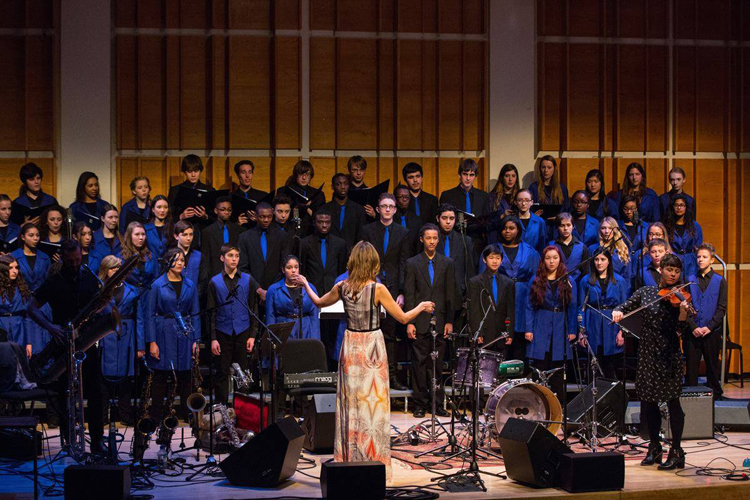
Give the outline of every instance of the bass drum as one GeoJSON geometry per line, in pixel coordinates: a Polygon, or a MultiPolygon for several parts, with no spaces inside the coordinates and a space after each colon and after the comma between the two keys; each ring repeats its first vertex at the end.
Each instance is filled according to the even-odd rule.
{"type": "MultiPolygon", "coordinates": [[[[560,402],[551,390],[528,379],[509,380],[495,388],[489,396],[485,409],[486,419],[491,420],[495,431],[499,434],[509,418],[518,418],[527,420],[548,421],[560,422],[562,418],[562,408],[560,402]]],[[[561,423],[544,423],[545,427],[555,435],[560,428],[561,423]]]]}

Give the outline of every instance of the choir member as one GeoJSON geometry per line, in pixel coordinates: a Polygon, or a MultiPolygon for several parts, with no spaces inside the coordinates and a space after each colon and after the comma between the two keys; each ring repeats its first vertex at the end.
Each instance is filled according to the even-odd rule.
{"type": "Polygon", "coordinates": [[[411,197],[410,204],[408,210],[418,216],[423,224],[428,223],[434,223],[435,219],[437,215],[438,201],[437,197],[423,190],[423,171],[422,166],[415,162],[409,162],[402,169],[402,176],[404,181],[409,189],[411,197]]]}
{"type": "Polygon", "coordinates": [[[131,222],[127,227],[123,238],[121,256],[123,260],[127,260],[134,256],[138,256],[138,262],[134,268],[126,279],[127,283],[139,290],[148,286],[159,276],[161,269],[158,261],[149,249],[146,242],[146,232],[144,226],[139,222],[131,222]]]}
{"type": "MultiPolygon", "coordinates": [[[[120,315],[120,328],[117,335],[106,335],[99,343],[101,354],[101,364],[102,374],[105,380],[105,394],[114,394],[118,401],[119,420],[126,426],[133,425],[131,398],[133,394],[133,378],[135,374],[135,360],[141,358],[145,355],[145,343],[143,335],[145,312],[136,307],[136,301],[140,297],[136,288],[126,282],[121,286],[115,289],[113,299],[120,315]],[[137,316],[139,311],[141,315],[137,316]]],[[[100,280],[105,283],[121,268],[122,260],[110,254],[102,260],[98,275],[100,280]]]]}
{"type": "Polygon", "coordinates": [[[635,197],[626,195],[621,198],[619,209],[619,217],[618,224],[621,232],[626,235],[631,252],[635,254],[642,249],[644,241],[646,237],[649,223],[638,216],[638,207],[635,197]]]}
{"type": "Polygon", "coordinates": [[[641,275],[636,277],[635,286],[636,289],[644,286],[658,286],[661,278],[661,261],[668,253],[667,248],[667,244],[664,240],[654,239],[648,244],[649,264],[644,269],[641,275]]]}
{"type": "MultiPolygon", "coordinates": [[[[242,160],[235,163],[233,168],[237,179],[237,184],[233,184],[233,189],[232,194],[240,197],[258,202],[269,194],[264,191],[257,189],[252,186],[252,182],[254,174],[254,163],[249,160],[242,160]]],[[[253,211],[246,214],[239,214],[246,216],[250,220],[254,220],[255,212],[253,211]]]]}
{"type": "Polygon", "coordinates": [[[610,213],[617,213],[619,208],[622,204],[622,198],[629,195],[633,197],[637,203],[638,219],[647,222],[654,222],[659,220],[659,200],[655,192],[646,186],[646,172],[642,165],[636,162],[632,162],[626,169],[622,189],[617,191],[613,191],[609,193],[608,197],[610,204],[610,213]]]}
{"type": "Polygon", "coordinates": [[[669,173],[669,183],[671,187],[671,190],[659,196],[660,212],[661,221],[665,220],[669,211],[669,206],[676,195],[681,194],[685,196],[688,207],[692,210],[693,214],[697,214],[695,199],[683,191],[684,186],[686,179],[686,172],[680,167],[673,167],[669,173]]]}
{"type": "Polygon", "coordinates": [[[651,262],[651,258],[649,252],[649,246],[652,241],[657,239],[662,240],[666,243],[666,253],[672,253],[671,245],[669,243],[669,238],[666,228],[662,222],[654,222],[649,225],[647,230],[645,243],[640,253],[633,254],[634,265],[633,277],[642,276],[643,272],[647,269],[651,262]],[[640,269],[640,275],[636,270],[640,269]]]}
{"type": "Polygon", "coordinates": [[[22,275],[32,291],[35,291],[44,281],[51,265],[50,258],[43,252],[37,251],[37,246],[40,240],[40,232],[34,224],[29,223],[25,223],[21,228],[19,239],[20,239],[20,246],[10,254],[18,261],[22,275]]]}
{"type": "Polygon", "coordinates": [[[445,191],[440,195],[439,204],[450,204],[468,214],[472,214],[478,217],[486,215],[490,213],[489,197],[488,193],[473,186],[473,184],[479,172],[478,164],[471,158],[460,161],[458,168],[459,184],[455,187],[445,191]]]}
{"type": "MultiPolygon", "coordinates": [[[[296,277],[299,273],[299,259],[293,255],[287,255],[282,261],[282,268],[283,278],[272,285],[268,288],[265,301],[266,323],[270,325],[287,322],[294,322],[294,326],[290,335],[291,339],[312,338],[320,340],[320,327],[319,310],[311,300],[304,287],[299,285],[296,281],[296,277]]],[[[313,291],[317,292],[311,284],[313,291]]]]}
{"type": "Polygon", "coordinates": [[[11,255],[7,254],[0,257],[0,327],[8,333],[8,340],[21,346],[29,359],[33,353],[33,347],[27,331],[27,325],[26,314],[29,300],[33,294],[20,271],[19,262],[11,255]]]}
{"type": "Polygon", "coordinates": [[[510,349],[516,325],[515,318],[515,286],[514,281],[500,271],[505,253],[499,244],[490,244],[483,251],[481,256],[486,268],[484,272],[471,278],[468,283],[467,302],[470,329],[472,333],[477,332],[482,319],[486,317],[482,329],[479,333],[478,342],[484,344],[491,342],[497,338],[501,332],[508,331],[509,337],[503,341],[499,341],[492,345],[493,350],[503,352],[510,349]]]}
{"type": "Polygon", "coordinates": [[[211,223],[210,218],[207,210],[203,206],[185,207],[176,207],[175,202],[180,188],[192,189],[196,189],[204,191],[215,191],[213,187],[200,181],[200,176],[204,169],[202,160],[197,155],[191,154],[187,154],[183,159],[181,163],[181,172],[185,177],[185,181],[170,188],[168,195],[168,202],[170,209],[172,218],[174,222],[187,219],[195,227],[201,229],[211,223]]]}
{"type": "Polygon", "coordinates": [[[332,222],[330,231],[332,235],[344,239],[349,250],[353,247],[360,238],[360,231],[367,223],[367,216],[364,207],[350,200],[348,196],[350,188],[349,176],[342,173],[335,173],[331,180],[331,185],[333,193],[332,200],[324,205],[330,213],[332,218],[332,222]]]}
{"type": "Polygon", "coordinates": [[[531,206],[534,202],[530,191],[524,189],[517,191],[516,198],[516,205],[517,217],[523,225],[523,241],[528,244],[539,253],[545,246],[546,241],[548,241],[546,223],[542,218],[530,211],[531,206]]]}
{"type": "MultiPolygon", "coordinates": [[[[164,409],[169,402],[165,402],[168,381],[175,375],[177,379],[176,394],[185,402],[192,392],[191,370],[201,336],[201,326],[199,300],[197,286],[193,281],[183,275],[185,264],[185,257],[182,249],[173,247],[166,252],[165,258],[172,266],[153,283],[146,299],[146,316],[148,320],[144,322],[144,333],[145,343],[148,348],[146,360],[149,367],[154,373],[151,389],[152,403],[149,415],[157,422],[161,422],[164,415],[164,409]],[[175,314],[179,314],[188,328],[184,330],[180,329],[175,314]]],[[[183,420],[188,421],[188,410],[183,403],[178,413],[183,420]]]]}
{"type": "Polygon", "coordinates": [[[272,225],[274,227],[285,232],[291,236],[295,234],[295,228],[291,217],[293,204],[291,198],[282,194],[276,196],[272,202],[274,219],[272,225]]]}
{"type": "Polygon", "coordinates": [[[616,368],[619,356],[623,353],[624,339],[623,334],[618,327],[606,318],[611,319],[613,309],[625,301],[628,296],[629,285],[623,277],[614,272],[611,252],[606,249],[601,249],[590,262],[589,272],[580,279],[578,290],[578,302],[581,306],[581,314],[587,338],[580,339],[583,346],[588,342],[601,367],[605,379],[616,380],[616,368]],[[607,318],[590,309],[595,308],[607,318]]]}
{"type": "Polygon", "coordinates": [[[152,217],[150,196],[151,188],[148,177],[142,176],[137,176],[130,181],[130,188],[133,198],[121,206],[119,226],[120,233],[124,233],[128,225],[132,222],[139,222],[143,224],[147,223],[152,217]]]}
{"type": "MultiPolygon", "coordinates": [[[[200,255],[201,255],[198,286],[201,293],[205,292],[207,286],[212,277],[220,273],[223,268],[221,249],[223,245],[228,244],[237,247],[240,234],[245,230],[240,224],[231,221],[233,209],[230,197],[223,196],[216,199],[214,210],[216,220],[202,231],[200,255]]],[[[242,220],[247,221],[244,215],[242,220]]]]}
{"type": "MultiPolygon", "coordinates": [[[[18,243],[18,238],[20,234],[20,226],[10,221],[12,210],[12,203],[10,197],[5,194],[0,194],[0,242],[9,245],[14,249],[18,243]]],[[[0,255],[10,252],[0,252],[0,255]]]]}
{"type": "MultiPolygon", "coordinates": [[[[56,205],[51,205],[41,214],[40,233],[40,241],[52,243],[61,243],[66,237],[68,230],[67,222],[65,218],[66,212],[64,208],[56,205]]],[[[59,255],[57,255],[55,261],[59,260],[59,255]]]]}
{"type": "Polygon", "coordinates": [[[588,249],[590,254],[596,253],[599,248],[603,247],[611,252],[614,272],[623,277],[630,286],[631,280],[633,279],[630,249],[623,238],[618,225],[614,218],[608,216],[603,218],[599,224],[599,228],[598,233],[599,237],[597,243],[589,246],[588,249]]]}
{"type": "Polygon", "coordinates": [[[91,227],[93,231],[99,230],[102,226],[102,219],[107,208],[112,205],[101,199],[99,179],[95,173],[86,171],[82,173],[79,177],[76,189],[76,197],[75,202],[70,205],[69,209],[71,210],[74,220],[84,222],[91,227]]]}
{"type": "MultiPolygon", "coordinates": [[[[439,366],[444,357],[445,349],[444,336],[453,331],[452,318],[457,306],[453,303],[456,297],[455,286],[455,272],[453,260],[436,252],[439,239],[439,230],[435,224],[425,224],[420,231],[420,241],[423,245],[423,252],[408,259],[406,263],[404,291],[405,295],[405,309],[410,310],[426,300],[436,305],[433,314],[437,335],[434,340],[439,366]]],[[[433,339],[431,333],[431,315],[424,312],[407,324],[407,334],[411,342],[412,353],[411,374],[413,397],[413,416],[421,419],[430,408],[431,379],[435,376],[438,380],[438,391],[436,397],[436,416],[446,417],[449,413],[443,409],[444,394],[441,373],[433,374],[431,353],[433,349],[433,339]]]]}
{"type": "MultiPolygon", "coordinates": [[[[347,169],[349,173],[349,184],[351,190],[367,189],[368,187],[364,182],[367,166],[366,160],[361,155],[356,155],[349,158],[347,162],[347,169]]],[[[378,216],[373,206],[365,205],[364,208],[369,222],[374,222],[378,216]]]]}
{"type": "Polygon", "coordinates": [[[589,201],[588,210],[588,214],[599,220],[607,216],[613,215],[610,212],[610,205],[605,194],[604,187],[604,177],[602,172],[598,169],[592,169],[588,171],[585,180],[585,191],[589,201]]]}
{"type": "Polygon", "coordinates": [[[312,232],[312,217],[315,211],[321,206],[326,203],[325,194],[312,186],[311,183],[314,176],[314,167],[308,160],[300,160],[294,165],[292,173],[287,180],[286,185],[282,187],[278,190],[278,194],[283,194],[289,197],[295,204],[290,208],[298,208],[300,221],[300,230],[299,234],[300,238],[306,236],[312,232]]]}
{"type": "MultiPolygon", "coordinates": [[[[371,243],[378,253],[380,260],[380,270],[377,277],[386,287],[399,306],[404,307],[404,279],[406,259],[412,255],[412,242],[409,237],[408,230],[393,220],[396,212],[396,197],[389,193],[382,193],[379,198],[377,210],[380,219],[364,227],[361,234],[362,240],[371,243]]],[[[395,345],[397,341],[395,319],[388,314],[381,322],[381,327],[384,337],[389,366],[390,386],[396,388],[405,387],[397,380],[397,362],[395,345]]]]}
{"type": "Polygon", "coordinates": [[[456,273],[456,287],[457,297],[453,304],[460,308],[466,293],[468,280],[476,275],[476,267],[474,257],[474,247],[472,239],[469,235],[465,236],[455,229],[456,217],[455,208],[450,204],[444,203],[439,206],[437,220],[439,231],[439,239],[437,247],[437,252],[453,260],[456,273]]]}
{"type": "Polygon", "coordinates": [[[544,155],[537,163],[534,170],[534,180],[529,187],[530,192],[534,203],[545,204],[561,205],[564,212],[568,209],[569,198],[567,186],[560,179],[560,174],[556,159],[550,155],[544,155]]]}
{"type": "Polygon", "coordinates": [[[107,205],[101,208],[101,228],[94,231],[92,247],[89,258],[89,267],[96,273],[103,258],[108,255],[114,255],[119,257],[121,253],[121,243],[118,231],[119,213],[117,209],[114,205],[107,205]]]}
{"type": "Polygon", "coordinates": [[[689,276],[695,275],[697,271],[696,250],[703,242],[703,232],[701,226],[695,219],[695,215],[689,207],[689,201],[684,193],[673,196],[669,206],[665,223],[673,252],[682,260],[684,275],[689,276]]]}
{"type": "MultiPolygon", "coordinates": [[[[567,268],[570,272],[581,263],[589,258],[589,254],[587,246],[579,239],[574,234],[574,219],[568,212],[562,212],[556,216],[555,221],[556,230],[558,235],[555,240],[549,242],[549,246],[555,246],[560,252],[567,268]]],[[[571,274],[571,279],[577,283],[580,277],[586,271],[579,268],[571,274]]]]}
{"type": "Polygon", "coordinates": [[[192,244],[195,236],[195,230],[193,225],[187,220],[180,220],[173,226],[173,244],[182,252],[185,262],[183,266],[182,275],[187,278],[197,287],[199,286],[201,255],[201,251],[194,249],[192,244]]]}
{"type": "Polygon", "coordinates": [[[273,215],[273,208],[267,202],[260,202],[256,208],[257,216],[257,225],[241,234],[238,240],[238,245],[240,252],[240,270],[253,276],[259,282],[259,288],[255,291],[260,295],[261,301],[265,301],[268,288],[281,277],[281,258],[288,253],[290,236],[272,225],[273,215]]]}
{"type": "Polygon", "coordinates": [[[728,289],[726,279],[713,271],[711,267],[715,260],[715,247],[709,243],[703,243],[697,249],[697,274],[688,277],[691,299],[698,316],[687,320],[690,327],[683,340],[683,344],[687,361],[686,378],[686,386],[697,386],[701,355],[705,361],[707,384],[713,391],[715,399],[721,398],[723,391],[719,378],[720,371],[719,356],[722,349],[722,331],[723,319],[726,314],[728,289]]]}
{"type": "MultiPolygon", "coordinates": [[[[18,204],[30,208],[37,208],[52,205],[58,205],[57,200],[52,196],[43,192],[42,185],[43,171],[39,166],[32,162],[22,165],[19,173],[21,184],[19,196],[13,201],[18,204]]],[[[24,223],[29,222],[36,224],[40,222],[39,217],[30,218],[25,216],[24,223]]]]}
{"type": "Polygon", "coordinates": [[[220,272],[211,277],[208,287],[207,298],[207,309],[218,307],[211,314],[211,353],[219,358],[219,368],[216,378],[216,395],[218,403],[227,405],[228,397],[228,381],[231,365],[236,362],[243,371],[249,369],[248,355],[254,348],[256,328],[248,310],[257,312],[256,290],[259,286],[258,282],[249,274],[239,271],[240,252],[236,245],[227,243],[220,247],[220,258],[223,268],[220,272]]]}
{"type": "Polygon", "coordinates": [[[412,198],[408,187],[402,184],[398,184],[393,193],[396,199],[396,212],[393,218],[395,222],[408,230],[409,248],[407,258],[416,255],[422,251],[422,246],[419,240],[419,234],[422,224],[421,218],[409,210],[409,205],[412,198]]]}
{"type": "Polygon", "coordinates": [[[491,212],[499,212],[501,216],[510,215],[515,209],[515,201],[516,195],[520,188],[519,181],[520,177],[516,166],[512,164],[505,164],[501,169],[497,180],[490,194],[490,199],[489,203],[491,212]]]}
{"type": "Polygon", "coordinates": [[[158,259],[162,258],[170,241],[169,236],[172,232],[172,221],[170,215],[170,205],[168,199],[162,195],[158,195],[151,200],[151,208],[153,216],[153,220],[145,225],[147,237],[147,243],[151,251],[158,259]]]}
{"type": "MultiPolygon", "coordinates": [[[[568,272],[560,252],[556,247],[548,246],[543,250],[537,271],[530,288],[529,299],[525,303],[525,338],[528,343],[526,354],[532,366],[543,371],[562,366],[565,358],[572,360],[570,343],[578,337],[576,322],[576,298],[577,288],[574,282],[567,278],[555,282],[568,272]]],[[[551,378],[551,388],[560,397],[564,389],[562,373],[558,372],[551,378]]]]}
{"type": "Polygon", "coordinates": [[[73,232],[73,238],[78,241],[81,249],[82,257],[82,264],[88,266],[89,262],[90,252],[93,239],[93,232],[90,227],[81,221],[79,221],[74,223],[73,232]]]}
{"type": "Polygon", "coordinates": [[[590,201],[585,190],[578,190],[573,195],[571,199],[571,205],[572,209],[571,214],[573,217],[573,232],[574,236],[587,246],[596,243],[598,239],[598,234],[599,220],[588,213],[590,201]]]}

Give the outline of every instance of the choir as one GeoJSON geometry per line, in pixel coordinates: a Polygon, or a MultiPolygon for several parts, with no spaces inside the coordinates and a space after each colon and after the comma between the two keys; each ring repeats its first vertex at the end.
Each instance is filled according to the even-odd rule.
{"type": "MultiPolygon", "coordinates": [[[[365,189],[366,160],[354,155],[347,163],[348,174],[336,173],[329,182],[334,196],[329,202],[313,181],[315,172],[310,161],[298,161],[284,186],[269,194],[253,187],[255,164],[245,159],[234,166],[237,183],[221,193],[199,180],[204,167],[199,157],[188,154],[181,163],[184,182],[172,187],[167,195],[152,196],[148,177],[135,177],[129,185],[133,197],[119,208],[101,199],[98,176],[85,171],[78,180],[74,201],[67,210],[41,189],[42,170],[31,162],[20,169],[21,188],[16,200],[0,193],[0,327],[31,356],[50,342],[50,334],[25,315],[28,301],[60,259],[60,243],[69,237],[79,242],[84,264],[105,282],[126,258],[138,256],[138,265],[114,300],[123,319],[123,332],[100,343],[103,376],[123,379],[133,375],[134,360],[143,356],[154,375],[154,397],[163,396],[168,376],[177,375],[180,396],[189,394],[191,360],[202,333],[218,360],[217,399],[225,403],[230,364],[236,362],[246,369],[258,330],[247,311],[257,313],[266,323],[296,322],[292,337],[323,339],[333,368],[337,365],[343,331],[338,320],[320,320],[320,311],[297,278],[302,273],[315,293],[322,296],[346,275],[347,259],[357,241],[372,243],[381,262],[377,277],[400,306],[410,310],[423,301],[435,302],[438,356],[453,345],[443,337],[467,324],[473,331],[492,304],[491,323],[479,334],[484,343],[496,338],[507,322],[509,337],[492,348],[546,370],[572,358],[571,340],[577,340],[579,311],[593,351],[600,356],[606,377],[615,377],[616,358],[622,353],[624,340],[618,326],[605,320],[641,286],[660,284],[661,260],[670,253],[680,258],[698,310],[693,333],[682,340],[688,362],[687,383],[695,384],[701,355],[707,363],[709,385],[720,395],[717,366],[721,319],[726,312],[726,280],[711,271],[715,253],[695,217],[695,200],[684,192],[685,172],[677,167],[669,172],[670,191],[659,196],[647,186],[645,169],[636,162],[627,167],[621,188],[605,194],[603,173],[596,168],[587,173],[584,185],[570,196],[554,157],[545,156],[536,164],[533,183],[523,190],[517,166],[505,164],[491,193],[474,187],[479,168],[472,159],[458,162],[458,184],[437,197],[423,190],[423,168],[415,161],[402,168],[403,183],[378,198],[377,206],[361,205],[349,198],[349,192],[365,189]],[[210,311],[205,321],[198,316],[202,308],[210,311]],[[210,204],[196,202],[199,191],[210,204]]],[[[427,412],[431,361],[430,315],[422,313],[403,330],[389,314],[382,321],[391,387],[402,389],[396,345],[407,341],[410,354],[415,415],[427,412]]],[[[123,383],[109,388],[130,395],[123,383]]],[[[130,407],[120,406],[123,419],[130,407]]],[[[40,311],[51,319],[49,307],[40,311]]]]}

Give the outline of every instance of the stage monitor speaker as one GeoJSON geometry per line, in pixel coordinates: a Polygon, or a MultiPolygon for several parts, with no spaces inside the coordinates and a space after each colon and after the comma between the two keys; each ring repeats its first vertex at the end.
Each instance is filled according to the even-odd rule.
{"type": "Polygon", "coordinates": [[[315,394],[308,408],[305,419],[302,426],[305,433],[305,437],[303,445],[304,449],[314,453],[331,453],[334,445],[335,421],[336,394],[315,394]]]}
{"type": "MultiPolygon", "coordinates": [[[[680,403],[685,416],[685,422],[682,439],[710,439],[714,437],[714,409],[713,392],[710,388],[702,386],[684,386],[680,398],[680,403]]],[[[666,439],[671,439],[671,430],[669,424],[667,405],[661,405],[662,417],[662,430],[666,439]]],[[[647,428],[641,418],[640,435],[645,439],[650,439],[647,428]]]]}
{"type": "MultiPolygon", "coordinates": [[[[624,422],[624,415],[627,399],[623,384],[617,380],[597,379],[597,385],[598,393],[596,397],[597,420],[601,426],[599,436],[604,436],[622,429],[624,422]]],[[[587,414],[591,418],[591,411],[593,407],[593,383],[591,383],[572,400],[568,404],[567,408],[568,420],[573,423],[585,423],[587,414]]],[[[569,426],[569,430],[576,430],[578,426],[569,426]]]]}
{"type": "Polygon", "coordinates": [[[359,500],[382,500],[386,493],[386,478],[385,465],[380,461],[364,462],[337,462],[329,461],[322,464],[320,479],[322,497],[328,500],[349,500],[355,498],[359,500]]]}
{"type": "Polygon", "coordinates": [[[624,487],[625,468],[624,455],[616,452],[600,452],[594,453],[589,452],[585,453],[564,453],[561,458],[558,474],[557,484],[565,490],[572,493],[619,490],[624,487]]]}
{"type": "Polygon", "coordinates": [[[64,469],[64,495],[66,500],[100,499],[105,498],[109,500],[122,500],[130,498],[131,480],[130,470],[128,466],[102,465],[71,465],[64,469]]]}
{"type": "Polygon", "coordinates": [[[304,433],[293,417],[287,417],[272,424],[222,461],[219,465],[229,482],[234,485],[264,487],[274,487],[286,480],[295,473],[302,448],[304,433]]]}
{"type": "Polygon", "coordinates": [[[499,442],[505,464],[508,477],[521,483],[539,487],[551,487],[555,485],[556,473],[563,453],[570,453],[571,449],[558,439],[541,424],[534,422],[520,419],[510,418],[503,427],[499,437],[499,442]]]}

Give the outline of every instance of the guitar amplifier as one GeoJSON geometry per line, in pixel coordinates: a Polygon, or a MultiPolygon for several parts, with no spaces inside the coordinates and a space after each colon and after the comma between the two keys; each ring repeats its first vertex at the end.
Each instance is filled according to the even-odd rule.
{"type": "MultiPolygon", "coordinates": [[[[680,403],[685,416],[685,424],[682,439],[711,439],[714,435],[714,410],[713,393],[711,389],[703,386],[694,386],[692,387],[683,387],[680,403]]],[[[671,439],[671,433],[666,405],[661,405],[662,421],[662,431],[667,439],[671,439]]],[[[640,435],[645,439],[649,439],[647,428],[641,419],[640,435]]]]}

